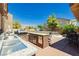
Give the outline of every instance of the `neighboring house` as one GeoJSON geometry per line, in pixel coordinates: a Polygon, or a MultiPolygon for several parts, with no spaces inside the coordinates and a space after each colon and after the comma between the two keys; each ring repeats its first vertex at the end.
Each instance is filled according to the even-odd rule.
{"type": "Polygon", "coordinates": [[[13,15],[10,13],[7,14],[8,18],[8,21],[7,21],[10,26],[11,30],[13,27],[13,15]]]}
{"type": "Polygon", "coordinates": [[[76,26],[79,26],[79,22],[75,19],[69,19],[61,18],[57,18],[59,23],[62,25],[68,24],[72,24],[76,26]]]}
{"type": "Polygon", "coordinates": [[[70,24],[76,25],[77,23],[76,19],[72,19],[71,21],[70,19],[70,24]]]}
{"type": "Polygon", "coordinates": [[[65,25],[70,23],[70,20],[69,19],[61,18],[57,18],[57,20],[61,25],[65,25]]]}
{"type": "Polygon", "coordinates": [[[73,20],[70,20],[70,24],[72,24],[76,26],[79,26],[79,22],[75,19],[71,19],[73,20]]]}

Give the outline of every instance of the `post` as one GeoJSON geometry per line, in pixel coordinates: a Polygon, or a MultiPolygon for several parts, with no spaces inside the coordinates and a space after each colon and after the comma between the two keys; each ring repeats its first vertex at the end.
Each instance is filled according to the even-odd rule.
{"type": "Polygon", "coordinates": [[[42,47],[44,48],[48,46],[49,46],[48,37],[47,35],[43,36],[42,37],[42,44],[43,46],[42,47]]]}

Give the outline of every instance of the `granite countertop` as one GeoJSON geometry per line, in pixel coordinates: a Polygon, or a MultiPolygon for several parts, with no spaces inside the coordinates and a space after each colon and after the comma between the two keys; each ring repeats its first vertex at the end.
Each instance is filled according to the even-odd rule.
{"type": "Polygon", "coordinates": [[[41,35],[45,36],[43,35],[50,35],[48,33],[36,32],[27,32],[31,34],[41,35]]]}
{"type": "Polygon", "coordinates": [[[24,31],[25,32],[20,32],[20,34],[23,33],[21,34],[25,33],[30,34],[42,35],[49,35],[49,33],[47,32],[40,32],[42,31],[38,32],[36,30],[36,32],[24,31]]]}

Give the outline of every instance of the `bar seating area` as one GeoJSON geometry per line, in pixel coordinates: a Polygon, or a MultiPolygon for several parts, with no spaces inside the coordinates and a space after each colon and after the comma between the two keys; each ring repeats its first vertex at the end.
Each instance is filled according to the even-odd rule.
{"type": "MultiPolygon", "coordinates": [[[[68,40],[69,44],[71,44],[75,45],[78,49],[79,45],[79,32],[73,31],[69,33],[68,32],[66,37],[68,40]]],[[[70,6],[71,9],[78,22],[79,22],[79,3],[71,3],[70,6]]],[[[78,29],[78,31],[79,31],[79,30],[78,29]]]]}
{"type": "Polygon", "coordinates": [[[66,36],[67,39],[69,44],[71,44],[78,48],[79,48],[79,34],[77,32],[73,31],[72,32],[68,32],[66,36]]]}

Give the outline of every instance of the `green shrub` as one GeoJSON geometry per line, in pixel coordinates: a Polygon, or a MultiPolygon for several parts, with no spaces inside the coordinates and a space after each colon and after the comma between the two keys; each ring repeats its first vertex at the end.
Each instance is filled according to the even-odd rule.
{"type": "Polygon", "coordinates": [[[61,34],[65,34],[69,32],[75,31],[75,30],[77,27],[71,24],[70,25],[66,25],[62,27],[61,34]]]}

